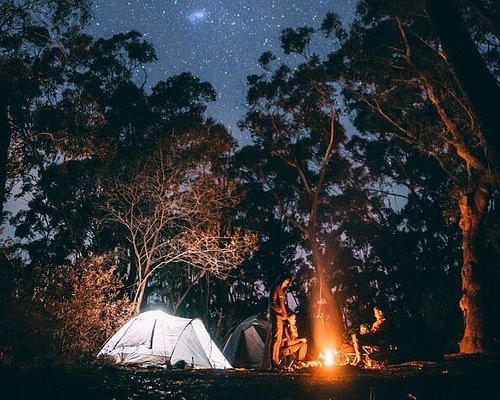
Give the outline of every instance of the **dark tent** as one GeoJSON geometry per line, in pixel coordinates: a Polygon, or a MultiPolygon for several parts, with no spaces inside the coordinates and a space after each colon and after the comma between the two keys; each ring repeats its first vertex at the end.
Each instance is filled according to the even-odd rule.
{"type": "Polygon", "coordinates": [[[223,349],[223,353],[226,358],[233,367],[246,368],[264,368],[268,359],[264,355],[266,344],[266,338],[269,332],[270,326],[269,322],[260,314],[254,315],[246,319],[238,325],[228,339],[223,349]]]}

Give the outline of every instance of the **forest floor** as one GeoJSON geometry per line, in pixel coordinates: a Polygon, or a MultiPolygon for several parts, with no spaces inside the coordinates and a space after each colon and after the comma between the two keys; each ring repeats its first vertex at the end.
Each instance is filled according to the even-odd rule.
{"type": "Polygon", "coordinates": [[[101,368],[72,371],[39,369],[24,370],[5,367],[0,368],[0,398],[5,400],[34,399],[154,399],[198,400],[213,399],[255,400],[262,399],[285,400],[328,400],[368,400],[477,399],[500,400],[500,355],[448,356],[440,362],[413,361],[377,369],[364,369],[350,366],[312,367],[290,372],[268,372],[249,370],[197,370],[187,371],[156,369],[101,368]]]}

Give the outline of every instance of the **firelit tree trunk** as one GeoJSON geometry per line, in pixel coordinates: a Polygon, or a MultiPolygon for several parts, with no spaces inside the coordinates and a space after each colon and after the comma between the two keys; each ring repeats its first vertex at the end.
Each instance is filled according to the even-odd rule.
{"type": "Polygon", "coordinates": [[[315,269],[316,275],[318,282],[318,292],[314,294],[314,300],[316,303],[316,308],[313,323],[315,324],[314,331],[315,341],[323,345],[329,344],[337,346],[341,344],[341,340],[345,329],[344,328],[342,314],[340,306],[338,302],[333,294],[326,278],[328,269],[328,264],[324,259],[324,254],[315,237],[310,238],[313,264],[315,269]]]}
{"type": "Polygon", "coordinates": [[[462,231],[462,246],[463,262],[461,271],[462,287],[462,296],[460,300],[460,307],[462,311],[464,320],[464,330],[463,337],[459,344],[461,353],[481,353],[485,351],[485,340],[484,311],[482,305],[481,277],[482,263],[482,243],[484,239],[481,234],[481,229],[487,209],[491,194],[490,174],[484,174],[482,181],[473,193],[462,196],[459,202],[460,212],[460,227],[462,231]]]}

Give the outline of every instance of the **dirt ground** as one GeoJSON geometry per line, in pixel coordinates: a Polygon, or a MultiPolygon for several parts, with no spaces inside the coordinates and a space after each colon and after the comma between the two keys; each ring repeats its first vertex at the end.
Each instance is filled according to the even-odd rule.
{"type": "Polygon", "coordinates": [[[325,399],[337,400],[448,399],[485,399],[500,400],[500,355],[483,355],[479,356],[451,356],[442,361],[436,362],[413,361],[380,369],[365,369],[349,366],[305,368],[297,371],[284,373],[244,370],[209,371],[205,370],[181,371],[153,369],[100,368],[74,371],[52,370],[22,370],[4,367],[0,369],[0,399],[161,399],[189,400],[194,399],[229,399],[240,400],[253,399],[294,400],[325,399]]]}

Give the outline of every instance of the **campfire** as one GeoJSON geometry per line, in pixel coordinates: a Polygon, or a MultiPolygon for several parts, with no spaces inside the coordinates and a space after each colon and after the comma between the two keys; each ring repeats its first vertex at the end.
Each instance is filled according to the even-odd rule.
{"type": "Polygon", "coordinates": [[[323,365],[329,366],[335,364],[335,350],[329,349],[328,349],[319,354],[319,359],[323,365]]]}
{"type": "Polygon", "coordinates": [[[346,365],[348,362],[346,356],[339,351],[334,348],[327,348],[319,354],[318,358],[320,365],[325,366],[335,366],[335,365],[339,366],[346,365]]]}

